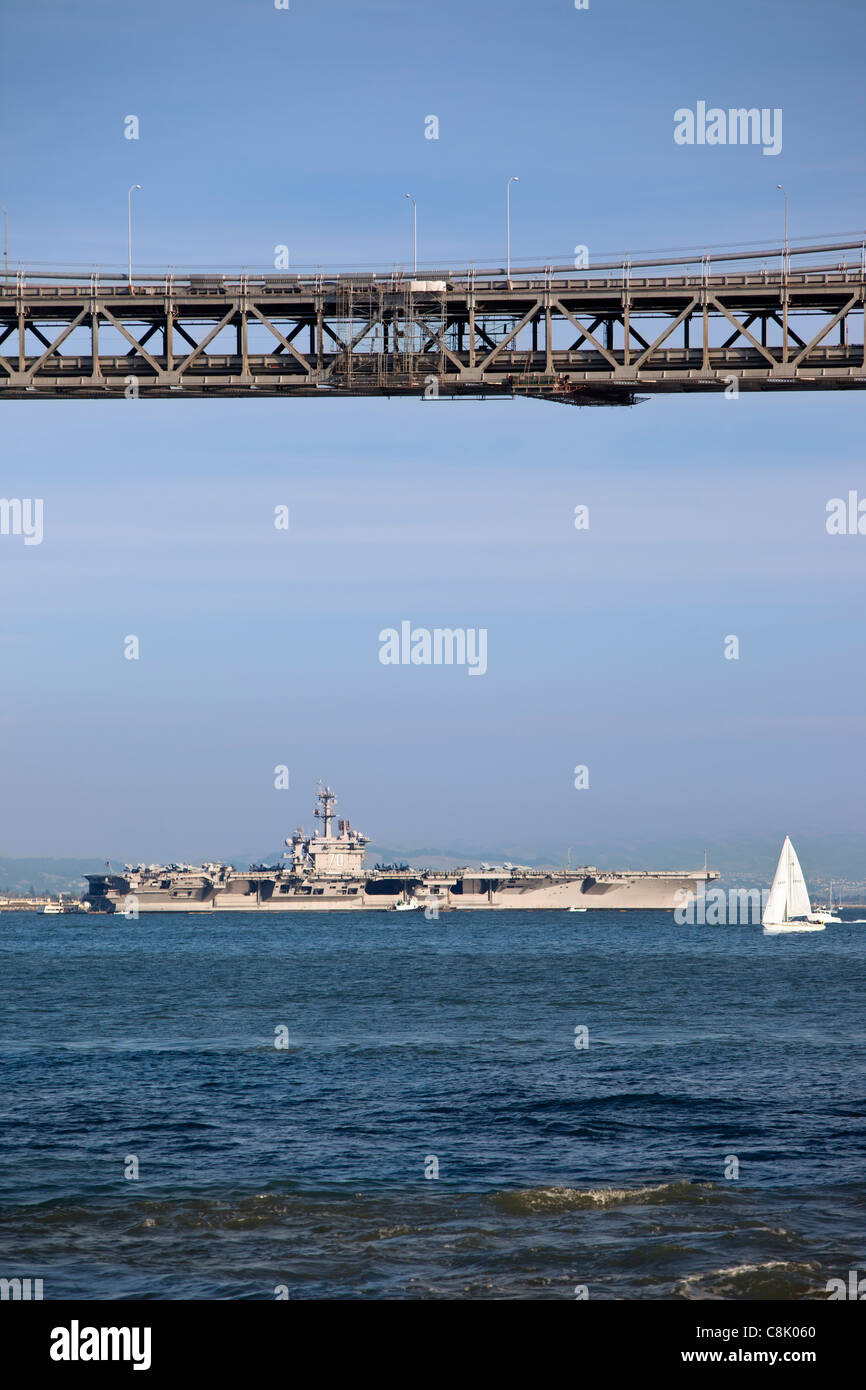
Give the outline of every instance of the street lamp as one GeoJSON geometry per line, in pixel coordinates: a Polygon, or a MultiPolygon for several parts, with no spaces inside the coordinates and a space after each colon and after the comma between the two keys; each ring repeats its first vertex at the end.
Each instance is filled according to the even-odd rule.
{"type": "Polygon", "coordinates": [[[414,197],[407,192],[404,196],[412,202],[413,210],[413,274],[417,276],[417,205],[414,197]]]}
{"type": "Polygon", "coordinates": [[[6,275],[8,275],[8,230],[7,209],[2,207],[4,227],[4,270],[6,275]]]}
{"type": "Polygon", "coordinates": [[[512,176],[508,181],[506,187],[506,232],[507,254],[507,277],[510,281],[510,183],[519,181],[518,176],[512,176]]]}
{"type": "Polygon", "coordinates": [[[788,264],[789,250],[788,227],[789,226],[788,217],[788,205],[789,207],[788,193],[781,184],[777,184],[777,189],[783,192],[785,203],[785,233],[784,237],[785,259],[786,269],[788,264]]]}
{"type": "Polygon", "coordinates": [[[131,212],[131,194],[134,189],[141,189],[141,185],[136,184],[130,187],[128,194],[128,279],[130,291],[132,288],[132,235],[131,212]]]}

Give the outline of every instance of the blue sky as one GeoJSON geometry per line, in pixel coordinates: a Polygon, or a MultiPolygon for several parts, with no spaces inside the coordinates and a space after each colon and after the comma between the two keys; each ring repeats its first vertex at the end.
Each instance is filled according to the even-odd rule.
{"type": "MultiPolygon", "coordinates": [[[[826,535],[825,503],[865,484],[861,399],[852,394],[654,399],[632,410],[581,410],[532,402],[197,401],[4,403],[0,441],[0,496],[44,498],[46,535],[41,547],[0,536],[0,745],[3,761],[0,854],[185,857],[270,849],[309,813],[316,777],[326,776],[361,829],[391,843],[575,844],[608,836],[643,840],[864,832],[863,616],[866,537],[826,535]],[[381,667],[378,632],[400,623],[488,628],[489,672],[477,680],[456,669],[381,667]],[[590,765],[590,790],[572,789],[574,764],[590,765]],[[575,504],[590,505],[590,531],[573,530],[575,504]],[[291,767],[290,791],[273,790],[275,764],[291,767]],[[122,659],[127,633],[141,637],[141,660],[122,659]],[[291,507],[290,531],[274,531],[273,508],[291,507]],[[740,661],[723,660],[728,633],[741,638],[740,661]]],[[[779,241],[784,221],[779,181],[791,194],[791,237],[847,234],[863,226],[862,8],[856,4],[731,4],[715,11],[633,3],[424,5],[303,3],[281,13],[263,3],[5,5],[0,38],[10,54],[1,101],[7,139],[0,182],[13,262],[122,265],[126,252],[126,189],[135,181],[136,258],[141,265],[269,265],[275,243],[290,244],[293,264],[390,264],[411,254],[410,190],[419,201],[419,260],[433,264],[500,263],[504,252],[504,182],[512,173],[512,260],[564,260],[577,242],[607,252],[779,241]],[[672,140],[674,109],[700,101],[784,109],[784,143],[778,158],[751,147],[680,148],[672,140]],[[141,139],[122,138],[127,114],[140,116],[141,139]],[[440,140],[424,140],[426,115],[439,115],[440,140]]]]}

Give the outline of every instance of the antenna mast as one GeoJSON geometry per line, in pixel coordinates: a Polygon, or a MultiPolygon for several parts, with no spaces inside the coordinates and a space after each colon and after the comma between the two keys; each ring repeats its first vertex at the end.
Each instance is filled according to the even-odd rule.
{"type": "Polygon", "coordinates": [[[318,798],[320,805],[315,808],[315,817],[322,822],[322,834],[324,838],[331,838],[331,823],[333,819],[333,808],[336,804],[337,800],[336,796],[328,786],[323,787],[321,780],[318,781],[318,798]]]}

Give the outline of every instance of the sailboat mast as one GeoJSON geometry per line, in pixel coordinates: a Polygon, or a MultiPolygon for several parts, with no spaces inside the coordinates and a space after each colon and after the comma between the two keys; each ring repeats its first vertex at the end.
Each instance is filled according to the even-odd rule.
{"type": "Polygon", "coordinates": [[[786,858],[787,880],[787,896],[786,900],[784,921],[789,920],[790,911],[789,910],[793,895],[792,861],[790,840],[786,838],[786,858]]]}

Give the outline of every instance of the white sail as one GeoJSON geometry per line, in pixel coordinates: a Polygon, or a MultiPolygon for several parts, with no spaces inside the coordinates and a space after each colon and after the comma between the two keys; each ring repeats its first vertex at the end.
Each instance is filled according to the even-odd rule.
{"type": "Polygon", "coordinates": [[[808,917],[811,911],[810,899],[799,861],[790,839],[786,836],[762,920],[763,925],[781,925],[791,920],[808,917]]]}
{"type": "Polygon", "coordinates": [[[787,918],[788,852],[790,841],[786,836],[782,849],[766,906],[762,918],[762,925],[783,923],[787,918]]]}
{"type": "Polygon", "coordinates": [[[797,855],[790,841],[788,839],[790,876],[788,898],[788,919],[808,917],[811,912],[811,904],[808,891],[797,855]]]}

